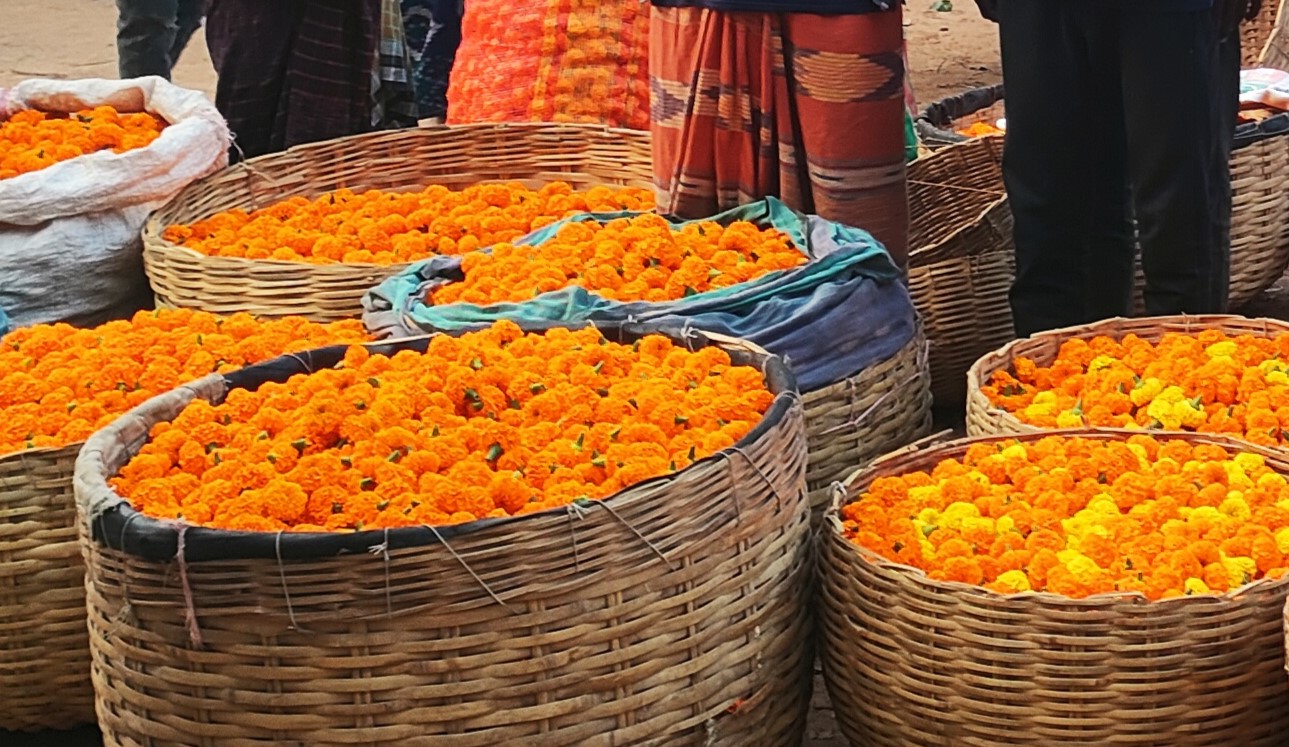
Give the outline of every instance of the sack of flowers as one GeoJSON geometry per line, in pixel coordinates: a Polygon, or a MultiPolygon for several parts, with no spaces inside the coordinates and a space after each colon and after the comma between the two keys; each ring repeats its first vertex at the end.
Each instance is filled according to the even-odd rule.
{"type": "Polygon", "coordinates": [[[911,449],[880,460],[848,481],[828,519],[821,566],[825,674],[843,731],[852,745],[1154,745],[1159,747],[1282,746],[1289,726],[1282,613],[1289,591],[1289,463],[1283,453],[1218,435],[1076,430],[1041,434],[973,438],[911,449]]]}
{"type": "Polygon", "coordinates": [[[796,212],[770,198],[704,220],[680,221],[641,211],[579,214],[519,238],[458,256],[439,256],[412,266],[366,294],[365,326],[376,336],[476,329],[500,319],[518,319],[530,324],[617,323],[628,321],[677,334],[693,328],[744,339],[788,360],[805,395],[811,445],[810,488],[821,511],[831,484],[879,454],[923,436],[929,428],[929,385],[917,319],[896,265],[867,232],[796,212]]]}
{"type": "Polygon", "coordinates": [[[1042,333],[1012,343],[978,361],[968,374],[967,431],[973,435],[1025,432],[1056,428],[1085,427],[1181,430],[1228,434],[1258,445],[1282,446],[1289,432],[1280,417],[1289,400],[1289,384],[1283,359],[1289,356],[1289,322],[1231,316],[1113,319],[1078,327],[1042,333]]]}
{"type": "Polygon", "coordinates": [[[134,406],[194,378],[263,361],[288,352],[366,339],[358,322],[318,325],[295,318],[263,323],[244,315],[224,318],[186,311],[139,312],[132,319],[79,330],[64,324],[24,327],[0,338],[0,673],[0,730],[64,728],[94,721],[93,694],[89,678],[90,659],[85,618],[84,566],[78,546],[72,478],[74,461],[85,439],[134,406]]]}
{"type": "Polygon", "coordinates": [[[158,77],[125,81],[89,80],[28,80],[0,93],[0,303],[16,326],[63,321],[85,326],[128,316],[149,303],[146,280],[141,267],[139,235],[148,213],[193,181],[226,165],[229,131],[213,105],[199,92],[182,89],[158,77]]]}
{"type": "Polygon", "coordinates": [[[226,313],[244,311],[263,316],[300,315],[320,322],[359,316],[363,292],[411,263],[439,255],[453,255],[516,238],[577,212],[653,208],[649,135],[593,126],[518,124],[482,125],[373,133],[307,145],[252,159],[191,186],[152,216],[143,232],[145,265],[158,304],[226,313]]]}
{"type": "Polygon", "coordinates": [[[150,400],[91,438],[77,464],[97,705],[106,744],[201,745],[211,740],[310,744],[539,745],[791,745],[799,742],[808,696],[809,509],[805,497],[805,435],[796,387],[781,360],[737,341],[715,343],[702,335],[679,342],[617,326],[525,333],[512,322],[477,331],[366,347],[330,347],[203,379],[150,400]]]}

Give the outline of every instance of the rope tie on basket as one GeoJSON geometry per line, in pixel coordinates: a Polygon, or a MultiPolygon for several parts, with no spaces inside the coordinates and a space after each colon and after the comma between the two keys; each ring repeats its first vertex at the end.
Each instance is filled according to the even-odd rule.
{"type": "Polygon", "coordinates": [[[281,584],[288,615],[291,630],[302,632],[309,632],[300,626],[297,621],[288,587],[284,564],[281,551],[281,540],[284,532],[280,531],[275,535],[275,553],[278,565],[281,584]]]}
{"type": "Polygon", "coordinates": [[[386,604],[386,616],[392,619],[392,595],[390,585],[390,566],[389,543],[389,528],[384,528],[384,540],[381,544],[370,547],[369,552],[374,555],[381,555],[383,559],[384,569],[384,585],[386,604]]]}
{"type": "MultiPolygon", "coordinates": [[[[739,447],[735,446],[721,452],[716,455],[718,458],[726,460],[732,467],[733,463],[730,454],[736,454],[744,458],[757,474],[770,488],[779,503],[780,508],[784,500],[784,497],[778,486],[770,478],[760,466],[753,460],[751,456],[744,451],[739,447]]],[[[736,500],[736,513],[738,510],[738,505],[736,500]]],[[[733,495],[736,491],[731,491],[733,495]]]]}
{"type": "MultiPolygon", "coordinates": [[[[848,421],[833,426],[823,431],[820,435],[825,436],[830,435],[840,430],[855,428],[862,424],[885,403],[898,392],[915,383],[924,376],[925,367],[919,365],[912,375],[900,381],[897,386],[891,388],[876,399],[872,404],[856,417],[848,421]]],[[[929,343],[923,343],[923,350],[929,348],[929,343]]],[[[919,361],[925,356],[920,354],[919,361]]]]}
{"type": "Polygon", "coordinates": [[[185,610],[184,608],[185,621],[192,644],[197,648],[204,647],[201,632],[199,627],[195,610],[195,604],[187,569],[185,543],[186,532],[189,527],[185,524],[179,524],[177,532],[177,543],[176,560],[179,568],[181,587],[184,599],[185,610]]]}
{"type": "Polygon", "coordinates": [[[587,512],[575,502],[567,505],[566,515],[568,520],[575,566],[575,572],[580,572],[580,559],[579,548],[576,537],[575,524],[575,519],[582,520],[587,516],[587,512]]]}
{"type": "MultiPolygon", "coordinates": [[[[133,607],[128,579],[128,574],[122,574],[121,583],[121,590],[125,601],[118,613],[115,621],[117,625],[132,624],[134,620],[133,607]]],[[[120,533],[120,548],[124,553],[126,534],[131,523],[142,514],[132,513],[125,521],[120,533]]],[[[98,517],[92,517],[91,522],[95,519],[102,521],[101,513],[98,517]]]]}
{"type": "Polygon", "coordinates": [[[425,526],[453,556],[489,596],[497,603],[511,613],[517,612],[498,596],[491,588],[449,544],[436,527],[426,524],[425,526]]]}
{"type": "Polygon", "coordinates": [[[667,556],[653,543],[647,538],[629,522],[604,501],[590,501],[589,505],[597,505],[603,508],[620,523],[630,531],[646,546],[664,562],[670,570],[674,571],[678,569],[667,556]]]}

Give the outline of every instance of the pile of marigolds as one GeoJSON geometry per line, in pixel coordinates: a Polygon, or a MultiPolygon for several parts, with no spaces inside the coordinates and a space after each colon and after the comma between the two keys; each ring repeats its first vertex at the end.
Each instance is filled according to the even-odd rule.
{"type": "Polygon", "coordinates": [[[875,479],[865,494],[842,510],[847,538],[888,560],[924,570],[932,579],[978,585],[1000,593],[1046,591],[1077,599],[1107,592],[1137,592],[1152,600],[1195,594],[1222,593],[1263,578],[1277,579],[1285,576],[1289,543],[1289,484],[1256,454],[1231,453],[1220,447],[1135,435],[1122,442],[1052,436],[1025,445],[1014,441],[972,444],[962,459],[944,459],[931,471],[875,479]]]}
{"type": "Polygon", "coordinates": [[[155,426],[150,440],[112,483],[143,514],[211,527],[257,531],[339,531],[455,523],[517,515],[610,496],[627,486],[681,469],[735,443],[753,428],[773,400],[758,369],[732,365],[727,353],[711,346],[692,352],[656,335],[632,345],[607,342],[595,329],[524,335],[514,323],[500,322],[481,332],[433,338],[426,353],[404,351],[387,358],[353,346],[339,367],[263,385],[255,391],[232,390],[221,405],[194,401],[171,422],[155,426]]]}
{"type": "Polygon", "coordinates": [[[1282,445],[1289,430],[1289,336],[1270,338],[1243,335],[1232,339],[1217,329],[1192,335],[1171,333],[1163,336],[1157,345],[1130,334],[1119,341],[1106,337],[1066,340],[1052,364],[1042,368],[1027,358],[1016,358],[1012,371],[997,371],[982,392],[994,406],[1004,409],[1024,423],[1043,428],[1087,426],[1181,430],[1229,434],[1260,445],[1282,445]]]}
{"type": "Polygon", "coordinates": [[[387,265],[417,261],[433,255],[458,255],[520,237],[569,216],[581,213],[650,210],[655,206],[652,191],[633,188],[600,186],[577,192],[565,182],[553,182],[535,191],[520,184],[483,184],[457,191],[436,184],[418,192],[399,193],[374,190],[358,193],[343,189],[311,200],[299,196],[257,211],[229,210],[194,223],[168,226],[163,235],[166,240],[207,255],[323,264],[350,263],[387,265]]]}
{"type": "Polygon", "coordinates": [[[679,230],[657,214],[646,214],[604,222],[569,222],[550,239],[536,246],[501,243],[487,252],[471,253],[462,258],[463,281],[432,289],[428,300],[435,304],[523,302],[540,294],[575,285],[614,301],[668,301],[745,282],[779,270],[794,268],[807,260],[784,233],[741,220],[724,227],[714,222],[689,223],[679,230]]]}
{"type": "Polygon", "coordinates": [[[110,106],[101,106],[64,116],[29,110],[19,111],[0,123],[0,180],[40,170],[59,162],[99,151],[109,150],[119,153],[148,146],[158,137],[166,125],[163,121],[147,113],[121,113],[110,106]]]}
{"type": "Polygon", "coordinates": [[[263,322],[243,313],[226,318],[185,309],[137,313],[131,321],[114,321],[93,329],[77,329],[65,324],[22,327],[0,339],[0,455],[32,448],[58,448],[79,442],[144,400],[211,373],[227,371],[287,353],[339,343],[361,342],[366,338],[360,323],[349,321],[322,325],[295,318],[263,322]]]}

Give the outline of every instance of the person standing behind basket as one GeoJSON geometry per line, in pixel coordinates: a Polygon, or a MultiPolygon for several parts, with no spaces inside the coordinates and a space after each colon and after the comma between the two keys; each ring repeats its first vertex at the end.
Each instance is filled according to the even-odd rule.
{"type": "Polygon", "coordinates": [[[1260,0],[976,0],[986,18],[999,21],[1008,126],[1002,171],[1014,221],[1016,277],[1010,296],[1016,331],[1020,336],[1132,313],[1136,247],[1132,219],[1135,215],[1146,283],[1145,304],[1147,315],[1220,313],[1226,310],[1229,281],[1231,193],[1229,161],[1238,107],[1241,18],[1256,16],[1260,0]]]}
{"type": "Polygon", "coordinates": [[[901,266],[907,261],[908,213],[905,179],[905,122],[902,8],[896,0],[652,0],[650,55],[654,171],[660,210],[688,218],[704,217],[765,196],[776,196],[797,210],[867,230],[882,242],[901,266]]]}
{"type": "Polygon", "coordinates": [[[215,103],[234,135],[234,157],[253,157],[297,145],[361,133],[372,129],[373,105],[373,79],[381,30],[382,0],[209,0],[206,40],[218,78],[215,103]]]}
{"type": "Polygon", "coordinates": [[[118,67],[120,78],[128,79],[154,75],[169,80],[174,66],[193,35],[201,26],[207,0],[116,0],[118,11],[117,35],[118,67]]]}
{"type": "Polygon", "coordinates": [[[419,116],[424,119],[443,120],[447,114],[447,94],[450,74],[462,36],[463,0],[401,0],[405,32],[411,55],[414,87],[419,116]]]}

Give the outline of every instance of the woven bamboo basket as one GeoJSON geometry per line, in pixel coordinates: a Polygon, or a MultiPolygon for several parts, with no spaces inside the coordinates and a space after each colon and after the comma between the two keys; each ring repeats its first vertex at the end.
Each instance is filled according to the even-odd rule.
{"type": "Polygon", "coordinates": [[[1263,0],[1263,6],[1258,17],[1254,20],[1245,22],[1242,28],[1242,48],[1243,66],[1247,68],[1264,66],[1289,71],[1289,39],[1286,35],[1286,25],[1289,25],[1289,14],[1285,13],[1286,3],[1282,0],[1263,0]]]}
{"type": "Polygon", "coordinates": [[[811,506],[815,515],[821,518],[831,496],[833,485],[882,454],[916,441],[929,433],[932,425],[930,379],[927,357],[928,346],[919,333],[892,357],[838,383],[803,395],[809,450],[807,478],[811,506]]]}
{"type": "MultiPolygon", "coordinates": [[[[195,398],[220,401],[230,381],[212,376],[150,401],[90,439],[77,464],[77,494],[86,563],[90,637],[99,720],[107,745],[167,744],[450,745],[796,745],[801,738],[809,693],[809,508],[805,498],[805,430],[796,386],[780,360],[738,345],[730,350],[736,362],[761,366],[778,398],[759,426],[734,448],[669,476],[639,484],[603,501],[563,510],[437,529],[426,527],[327,535],[244,533],[182,527],[136,515],[105,483],[138,448],[152,424],[170,419],[195,398]]],[[[334,364],[344,351],[333,347],[240,372],[248,385],[334,364]]]]}
{"type": "Polygon", "coordinates": [[[997,371],[1011,370],[1017,357],[1026,357],[1041,366],[1050,365],[1055,359],[1063,342],[1072,339],[1091,339],[1100,335],[1120,340],[1131,334],[1155,344],[1167,333],[1195,334],[1208,329],[1216,329],[1233,336],[1246,334],[1263,337],[1271,337],[1289,333],[1289,322],[1270,319],[1254,319],[1225,315],[1203,316],[1153,317],[1131,319],[1117,318],[1086,325],[1041,333],[1025,339],[1017,340],[982,357],[969,371],[966,425],[968,434],[975,436],[1014,433],[1031,433],[1043,430],[1023,423],[1010,413],[993,406],[981,390],[997,371]]]}
{"type": "MultiPolygon", "coordinates": [[[[1105,594],[1078,601],[1046,592],[1006,596],[978,587],[932,580],[920,570],[890,563],[846,540],[835,507],[825,528],[822,566],[823,658],[827,683],[844,734],[854,747],[879,747],[1136,745],[1142,747],[1270,747],[1282,745],[1289,730],[1289,691],[1286,687],[1282,610],[1289,593],[1289,579],[1256,582],[1235,593],[1151,602],[1136,594],[1105,594]]],[[[961,457],[971,443],[1003,439],[990,436],[907,450],[882,459],[846,482],[843,499],[858,497],[876,477],[930,469],[943,458],[961,457]]],[[[1178,438],[1261,454],[1279,472],[1289,475],[1289,456],[1216,436],[1180,434],[1178,438]]],[[[1126,437],[1123,431],[1084,431],[1077,435],[1106,439],[1126,437]]],[[[1007,437],[1035,441],[1042,433],[1007,437]]]]}
{"type": "Polygon", "coordinates": [[[145,267],[159,305],[197,308],[218,313],[248,312],[267,317],[298,315],[320,322],[360,316],[362,294],[407,265],[344,264],[314,265],[304,263],[209,256],[167,242],[162,236],[167,225],[192,222],[228,209],[255,209],[296,196],[314,197],[336,189],[410,191],[437,184],[457,189],[484,182],[515,181],[535,186],[562,180],[579,189],[597,185],[621,185],[653,190],[649,134],[598,126],[533,123],[402,130],[367,134],[307,145],[256,158],[191,185],[153,215],[143,231],[145,267]]]}
{"type": "Polygon", "coordinates": [[[85,614],[84,568],[78,547],[72,480],[73,468],[81,443],[62,448],[18,452],[0,457],[0,730],[62,729],[94,721],[93,693],[89,678],[89,658],[85,614]]]}
{"type": "MultiPolygon", "coordinates": [[[[1289,137],[1282,134],[1252,139],[1236,148],[1231,157],[1232,210],[1229,303],[1233,309],[1246,304],[1276,282],[1289,266],[1289,137]]],[[[932,105],[920,119],[922,136],[933,150],[969,140],[954,131],[975,121],[992,121],[1003,115],[1002,86],[974,90],[932,105]],[[985,107],[974,112],[963,108],[974,105],[985,107]],[[944,119],[955,112],[960,116],[955,120],[944,119]]],[[[1144,313],[1145,279],[1139,264],[1136,279],[1136,314],[1144,313]]],[[[996,189],[1003,190],[1000,171],[996,189]]],[[[975,180],[973,175],[963,180],[975,180]]]]}
{"type": "Polygon", "coordinates": [[[913,162],[909,167],[908,186],[911,220],[910,229],[909,288],[929,342],[929,363],[933,392],[937,406],[962,403],[966,370],[981,355],[1015,338],[1008,295],[1015,271],[1011,214],[1004,195],[1001,170],[1002,138],[990,137],[963,142],[913,162]]]}

